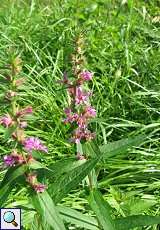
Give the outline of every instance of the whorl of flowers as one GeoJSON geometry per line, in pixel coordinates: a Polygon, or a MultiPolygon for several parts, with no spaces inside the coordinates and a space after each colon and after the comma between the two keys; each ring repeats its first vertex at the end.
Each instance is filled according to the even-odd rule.
{"type": "MultiPolygon", "coordinates": [[[[91,132],[88,128],[88,124],[91,118],[94,118],[96,115],[96,109],[91,106],[89,98],[92,96],[92,92],[87,89],[87,82],[93,79],[93,73],[89,71],[84,68],[85,63],[84,54],[84,45],[83,38],[80,34],[76,42],[76,50],[75,54],[72,55],[72,63],[73,69],[72,67],[73,76],[71,76],[71,81],[68,77],[66,72],[64,73],[63,80],[59,82],[64,84],[67,89],[68,96],[69,100],[68,102],[69,106],[65,108],[64,112],[66,116],[63,120],[65,124],[70,124],[72,128],[73,132],[71,137],[71,141],[77,144],[86,141],[92,140],[95,136],[95,134],[91,132]]],[[[80,159],[84,157],[79,157],[79,153],[77,153],[78,159],[80,159]]]]}
{"type": "MultiPolygon", "coordinates": [[[[22,69],[21,60],[19,57],[14,58],[9,66],[6,79],[7,87],[6,85],[7,90],[4,94],[4,98],[7,102],[9,108],[7,113],[1,116],[0,120],[0,124],[6,128],[6,131],[11,133],[9,138],[13,148],[12,149],[10,154],[4,156],[3,160],[6,167],[13,167],[19,165],[26,164],[30,164],[30,162],[34,161],[32,154],[33,151],[41,151],[47,153],[48,151],[47,147],[36,137],[26,137],[24,129],[27,127],[27,119],[29,115],[33,114],[33,110],[32,106],[28,106],[24,108],[20,108],[20,105],[18,105],[18,97],[21,85],[25,84],[25,78],[20,77],[21,69],[22,69]]],[[[30,172],[30,168],[26,174],[26,180],[32,187],[36,192],[43,192],[48,186],[41,184],[37,181],[37,175],[30,172]]]]}

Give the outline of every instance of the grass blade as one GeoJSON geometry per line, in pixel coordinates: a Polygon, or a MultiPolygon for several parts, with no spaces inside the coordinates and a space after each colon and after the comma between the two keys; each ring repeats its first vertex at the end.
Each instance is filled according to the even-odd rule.
{"type": "Polygon", "coordinates": [[[99,229],[98,227],[98,223],[96,219],[92,217],[85,215],[80,212],[76,211],[71,208],[62,206],[57,206],[57,208],[61,216],[64,221],[68,222],[85,229],[93,230],[97,230],[99,229]]]}

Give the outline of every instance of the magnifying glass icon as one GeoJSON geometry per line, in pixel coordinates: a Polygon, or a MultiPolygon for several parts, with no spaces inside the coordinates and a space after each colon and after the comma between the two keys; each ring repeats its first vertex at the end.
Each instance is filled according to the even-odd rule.
{"type": "Polygon", "coordinates": [[[16,227],[19,225],[15,222],[15,216],[13,212],[9,211],[8,211],[4,213],[3,218],[6,223],[10,223],[16,227]]]}

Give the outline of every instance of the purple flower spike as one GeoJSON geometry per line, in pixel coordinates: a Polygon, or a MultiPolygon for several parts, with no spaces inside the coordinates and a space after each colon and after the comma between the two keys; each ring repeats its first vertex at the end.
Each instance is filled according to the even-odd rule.
{"type": "Polygon", "coordinates": [[[4,155],[3,161],[4,159],[4,163],[5,165],[10,167],[14,165],[15,164],[15,160],[14,156],[10,155],[6,155],[5,157],[4,155]]]}
{"type": "Polygon", "coordinates": [[[42,143],[38,138],[34,137],[31,137],[27,138],[24,142],[24,147],[26,151],[31,152],[33,151],[31,150],[37,150],[42,151],[47,153],[48,151],[47,147],[44,145],[42,143]]]}
{"type": "Polygon", "coordinates": [[[92,73],[88,71],[83,71],[83,73],[82,71],[80,75],[83,80],[88,81],[92,79],[93,77],[93,73],[92,73]]]}

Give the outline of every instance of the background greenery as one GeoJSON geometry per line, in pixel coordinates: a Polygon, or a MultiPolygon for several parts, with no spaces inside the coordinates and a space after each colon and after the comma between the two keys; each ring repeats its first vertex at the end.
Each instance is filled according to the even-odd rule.
{"type": "MultiPolygon", "coordinates": [[[[102,168],[99,177],[99,186],[105,198],[114,209],[113,216],[123,216],[137,214],[145,214],[160,215],[159,205],[160,201],[159,195],[160,181],[160,148],[159,139],[160,121],[159,117],[160,111],[160,66],[159,62],[160,58],[160,33],[159,29],[160,21],[159,11],[160,7],[160,2],[155,0],[150,1],[134,0],[123,1],[109,0],[64,0],[60,1],[56,0],[0,0],[0,66],[6,65],[9,61],[10,54],[14,52],[20,55],[23,61],[23,74],[28,79],[27,85],[21,93],[23,100],[19,103],[23,105],[28,104],[32,105],[35,111],[35,118],[31,121],[26,134],[37,136],[44,140],[49,148],[49,152],[42,161],[48,165],[58,160],[66,158],[75,154],[75,149],[68,141],[68,128],[61,121],[63,117],[63,109],[66,104],[66,94],[57,83],[65,70],[70,70],[71,62],[70,55],[74,48],[74,38],[82,31],[86,40],[86,50],[85,54],[88,62],[88,70],[95,72],[93,82],[89,84],[94,93],[92,104],[96,107],[98,117],[91,123],[92,129],[96,131],[97,136],[96,140],[99,145],[118,140],[122,138],[144,133],[150,137],[139,147],[130,149],[127,153],[116,156],[101,164],[102,168]]],[[[63,200],[66,206],[72,207],[82,212],[93,214],[90,210],[85,195],[80,185],[63,200]]],[[[13,191],[6,205],[10,206],[23,205],[28,202],[25,188],[13,191]]],[[[1,157],[9,151],[3,143],[3,130],[1,127],[0,151],[1,157]]],[[[3,99],[4,85],[0,85],[0,95],[3,99]]],[[[142,229],[158,229],[157,225],[142,229]]],[[[0,113],[4,114],[4,106],[2,102],[0,113]]],[[[3,169],[0,173],[2,179],[4,174],[3,169]]],[[[75,229],[70,224],[68,229],[75,229]]]]}

